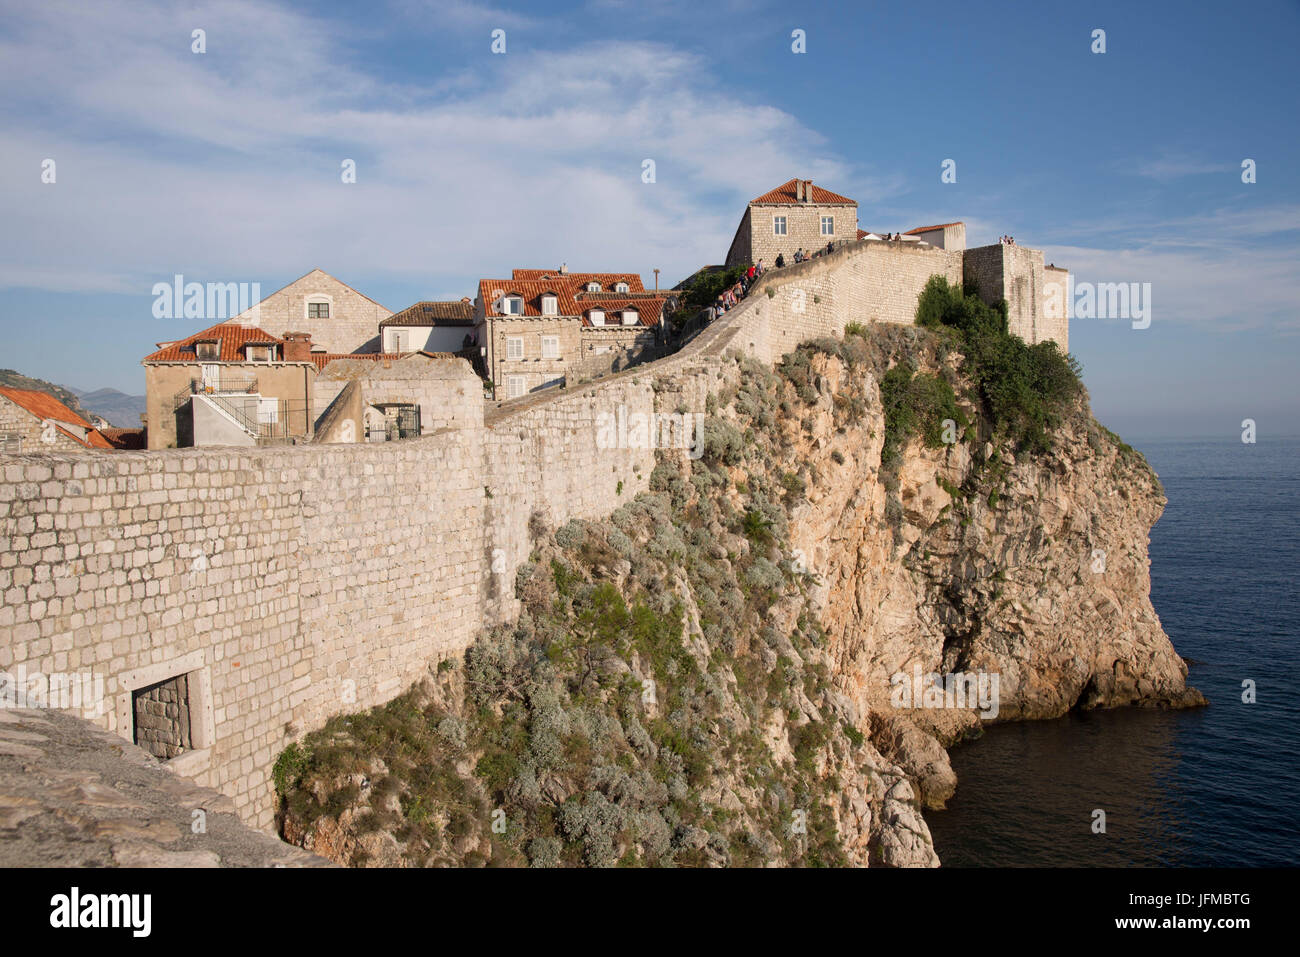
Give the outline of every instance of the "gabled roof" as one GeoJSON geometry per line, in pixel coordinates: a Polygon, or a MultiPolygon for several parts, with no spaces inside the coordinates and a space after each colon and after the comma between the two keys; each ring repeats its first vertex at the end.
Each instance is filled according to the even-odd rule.
{"type": "Polygon", "coordinates": [[[252,344],[274,344],[283,345],[284,340],[256,327],[233,322],[223,322],[196,333],[184,339],[173,342],[146,356],[141,362],[198,362],[194,346],[196,342],[217,340],[219,344],[218,358],[210,361],[235,362],[245,361],[242,347],[252,344]]]}
{"type": "Polygon", "coordinates": [[[38,419],[53,421],[55,425],[63,434],[89,448],[109,449],[113,447],[92,425],[57,399],[43,391],[0,387],[0,394],[38,419]],[[85,429],[87,434],[84,439],[62,427],[58,423],[65,423],[85,429]]]}
{"type": "Polygon", "coordinates": [[[960,222],[948,223],[930,226],[920,227],[906,231],[903,235],[910,235],[939,230],[964,224],[960,222]]]}
{"type": "Polygon", "coordinates": [[[607,297],[602,295],[597,298],[583,299],[578,303],[583,326],[592,326],[588,314],[593,309],[602,310],[608,314],[618,313],[626,309],[633,309],[638,311],[639,327],[654,327],[659,324],[667,297],[607,297]]]}
{"type": "Polygon", "coordinates": [[[318,274],[337,283],[354,292],[391,314],[391,310],[352,287],[335,277],[318,268],[314,268],[307,273],[294,280],[270,295],[265,297],[244,313],[240,313],[240,317],[256,311],[257,306],[309,277],[318,274]]]}
{"type": "Polygon", "coordinates": [[[471,302],[461,301],[421,301],[399,312],[380,322],[380,328],[391,326],[449,326],[474,325],[474,308],[471,302]]]}
{"type": "MultiPolygon", "coordinates": [[[[803,205],[796,197],[796,186],[799,178],[794,178],[751,201],[749,205],[803,205]]],[[[857,206],[856,201],[810,183],[812,192],[812,201],[810,205],[848,205],[857,206]]]]}

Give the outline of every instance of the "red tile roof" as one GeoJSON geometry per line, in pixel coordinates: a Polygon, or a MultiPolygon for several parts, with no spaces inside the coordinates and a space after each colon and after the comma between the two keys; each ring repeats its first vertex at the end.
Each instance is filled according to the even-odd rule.
{"type": "Polygon", "coordinates": [[[119,428],[111,427],[99,430],[112,447],[120,449],[137,450],[146,448],[144,428],[119,428]]]}
{"type": "Polygon", "coordinates": [[[110,449],[112,445],[89,423],[51,395],[42,391],[0,387],[0,394],[32,415],[43,420],[53,420],[59,431],[76,441],[90,448],[110,449]],[[87,439],[82,439],[77,435],[59,426],[59,421],[87,429],[87,439]]]}
{"type": "Polygon", "coordinates": [[[383,320],[379,324],[381,329],[391,326],[447,326],[474,325],[474,311],[472,302],[462,301],[422,301],[383,320]]]}
{"type": "Polygon", "coordinates": [[[913,235],[925,232],[938,230],[963,224],[959,222],[948,223],[912,229],[905,232],[905,235],[913,235]]]}
{"type": "Polygon", "coordinates": [[[627,282],[630,292],[645,292],[641,277],[634,273],[569,272],[561,273],[555,269],[514,269],[511,276],[515,280],[546,280],[573,281],[580,285],[594,280],[600,283],[604,291],[620,281],[627,282]]]}
{"type": "Polygon", "coordinates": [[[323,371],[326,365],[337,360],[349,360],[353,359],[366,360],[397,360],[416,353],[357,353],[345,354],[313,353],[309,356],[319,371],[323,371]]]}
{"type": "MultiPolygon", "coordinates": [[[[592,326],[587,314],[593,309],[603,309],[607,315],[618,313],[625,309],[634,309],[638,311],[639,325],[643,327],[653,327],[659,324],[667,297],[639,297],[611,298],[603,296],[596,298],[579,300],[583,326],[592,326]]],[[[606,326],[616,325],[607,321],[606,326]]]]}
{"type": "Polygon", "coordinates": [[[524,299],[524,317],[542,317],[541,296],[553,293],[557,298],[557,316],[577,317],[583,309],[579,301],[585,293],[585,286],[592,281],[600,283],[602,294],[610,292],[617,282],[627,282],[629,294],[646,294],[639,275],[624,273],[549,273],[543,270],[516,269],[511,279],[483,279],[479,285],[479,296],[488,315],[499,316],[503,314],[494,309],[494,304],[504,296],[516,293],[524,299]]]}
{"type": "Polygon", "coordinates": [[[208,361],[237,362],[245,361],[243,346],[251,344],[283,344],[284,340],[256,327],[229,322],[223,322],[172,343],[145,357],[141,362],[198,362],[194,346],[197,341],[217,339],[220,344],[218,359],[208,361]]]}
{"type": "Polygon", "coordinates": [[[575,288],[580,284],[565,279],[528,280],[508,279],[483,279],[479,285],[479,295],[485,306],[486,314],[494,316],[503,315],[494,306],[504,296],[512,294],[521,296],[524,301],[524,316],[541,317],[541,297],[547,293],[557,296],[557,315],[562,316],[577,316],[579,312],[574,296],[575,288]]]}
{"type": "MultiPolygon", "coordinates": [[[[797,177],[787,182],[751,201],[751,205],[757,204],[770,205],[800,205],[796,195],[797,177]]],[[[857,205],[856,201],[812,184],[812,205],[857,205]]]]}

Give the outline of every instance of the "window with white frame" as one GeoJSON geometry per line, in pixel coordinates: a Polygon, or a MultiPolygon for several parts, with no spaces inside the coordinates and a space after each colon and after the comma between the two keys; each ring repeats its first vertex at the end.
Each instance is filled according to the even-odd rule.
{"type": "Polygon", "coordinates": [[[639,322],[639,314],[637,310],[631,309],[627,309],[622,312],[622,324],[626,326],[635,325],[639,322]]]}
{"type": "Polygon", "coordinates": [[[614,291],[617,293],[626,293],[629,291],[629,287],[628,283],[620,281],[614,285],[614,291]]]}
{"type": "Polygon", "coordinates": [[[522,359],[524,356],[524,342],[522,337],[508,337],[506,341],[507,347],[507,359],[522,359]]]}
{"type": "Polygon", "coordinates": [[[515,398],[524,395],[526,391],[525,380],[525,376],[513,375],[507,377],[508,398],[515,398]]]}
{"type": "Polygon", "coordinates": [[[585,291],[590,292],[601,292],[602,288],[600,282],[592,281],[586,284],[585,291]]]}
{"type": "Polygon", "coordinates": [[[541,298],[541,311],[543,316],[553,316],[558,315],[558,298],[552,294],[544,294],[541,298]]]}
{"type": "Polygon", "coordinates": [[[821,235],[826,236],[834,235],[834,220],[833,216],[822,216],[820,219],[820,227],[821,235]]]}
{"type": "Polygon", "coordinates": [[[773,231],[774,235],[787,235],[787,217],[783,216],[773,216],[773,231]]]}
{"type": "Polygon", "coordinates": [[[523,300],[521,296],[512,294],[504,297],[501,301],[501,313],[507,315],[523,315],[523,300]]]}
{"type": "Polygon", "coordinates": [[[308,301],[306,305],[307,309],[307,318],[312,319],[327,319],[330,315],[330,303],[327,301],[308,301]]]}
{"type": "Polygon", "coordinates": [[[598,309],[594,309],[589,312],[589,319],[592,326],[603,326],[605,322],[605,314],[603,310],[598,309]]]}
{"type": "Polygon", "coordinates": [[[547,359],[558,359],[560,355],[559,344],[559,337],[555,336],[541,336],[541,350],[542,358],[547,359]]]}

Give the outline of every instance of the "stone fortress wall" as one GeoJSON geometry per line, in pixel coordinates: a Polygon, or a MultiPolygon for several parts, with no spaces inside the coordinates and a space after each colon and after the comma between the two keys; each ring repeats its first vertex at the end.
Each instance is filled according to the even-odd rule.
{"type": "Polygon", "coordinates": [[[733,349],[769,364],[807,338],[842,334],[846,321],[912,323],[917,297],[931,274],[961,281],[962,252],[867,241],[760,278],[744,301],[671,356],[595,382],[522,399],[485,412],[479,382],[466,362],[443,377],[448,424],[429,436],[390,443],[79,454],[57,451],[0,457],[0,671],[21,679],[29,696],[51,677],[91,673],[103,680],[108,700],[73,709],[130,739],[137,714],[166,717],[150,689],[183,676],[189,698],[184,729],[149,728],[152,739],[190,745],[171,762],[177,770],[229,795],[245,821],[268,829],[274,822],[272,767],[279,750],[330,717],[390,701],[440,660],[463,653],[483,628],[515,618],[514,576],[531,551],[530,525],[603,517],[647,488],[656,457],[652,448],[606,447],[610,420],[704,411],[706,395],[734,382],[740,370],[722,358],[733,349]]]}

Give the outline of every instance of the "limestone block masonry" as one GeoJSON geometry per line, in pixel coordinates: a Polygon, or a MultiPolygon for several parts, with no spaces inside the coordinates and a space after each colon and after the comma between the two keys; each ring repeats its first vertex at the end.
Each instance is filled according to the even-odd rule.
{"type": "MultiPolygon", "coordinates": [[[[653,449],[608,447],[607,416],[684,412],[704,414],[706,396],[736,381],[738,365],[720,360],[732,349],[770,363],[808,338],[841,334],[847,321],[911,323],[920,289],[933,273],[961,281],[961,252],[866,241],[761,278],[743,302],[673,355],[579,387],[528,397],[484,414],[478,387],[463,390],[465,407],[431,435],[388,443],[104,453],[43,452],[0,457],[0,671],[26,676],[29,697],[57,676],[90,674],[102,680],[107,698],[73,710],[128,739],[134,736],[134,693],[167,682],[186,689],[189,748],[171,760],[178,770],[229,795],[245,821],[266,829],[273,824],[272,764],[281,748],[334,715],[390,701],[442,658],[461,654],[484,628],[516,617],[515,572],[531,551],[530,521],[556,526],[575,517],[599,519],[647,488],[656,457],[653,449]]],[[[180,734],[171,720],[157,731],[180,734]]],[[[465,382],[477,381],[464,362],[465,382]]]]}

